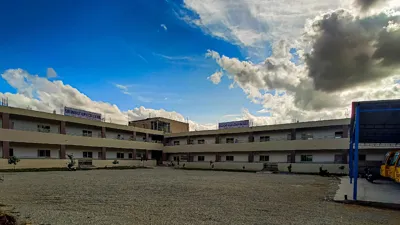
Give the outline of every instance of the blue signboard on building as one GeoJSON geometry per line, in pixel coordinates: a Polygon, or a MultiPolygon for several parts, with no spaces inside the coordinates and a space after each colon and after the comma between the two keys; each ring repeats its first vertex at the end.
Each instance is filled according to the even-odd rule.
{"type": "Polygon", "coordinates": [[[250,125],[250,124],[249,120],[244,120],[240,121],[224,122],[218,124],[218,128],[221,129],[239,128],[249,127],[250,125]]]}

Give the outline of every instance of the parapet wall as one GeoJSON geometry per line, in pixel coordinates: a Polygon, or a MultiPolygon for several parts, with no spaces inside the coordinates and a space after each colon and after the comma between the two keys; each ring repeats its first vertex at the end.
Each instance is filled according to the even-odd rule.
{"type": "MultiPolygon", "coordinates": [[[[66,168],[69,161],[68,159],[21,159],[15,167],[15,169],[24,169],[43,168],[66,168]]],[[[156,160],[139,161],[141,160],[118,160],[119,164],[113,164],[113,160],[92,160],[93,166],[98,167],[103,167],[132,166],[137,166],[135,167],[141,166],[152,167],[156,166],[156,160]]],[[[0,169],[14,169],[14,165],[12,164],[8,164],[8,159],[0,159],[0,169]]],[[[77,166],[77,159],[76,164],[77,166]]]]}
{"type": "MultiPolygon", "coordinates": [[[[211,164],[208,162],[181,162],[179,166],[175,164],[175,168],[197,169],[234,170],[253,171],[257,172],[258,171],[262,171],[264,167],[264,163],[228,162],[215,162],[211,164]],[[214,165],[214,167],[211,166],[214,165]]],[[[348,174],[348,164],[326,164],[306,163],[277,163],[279,172],[288,172],[288,166],[291,164],[292,166],[291,172],[296,173],[318,173],[321,166],[324,170],[328,170],[329,173],[338,174],[348,174]]]]}

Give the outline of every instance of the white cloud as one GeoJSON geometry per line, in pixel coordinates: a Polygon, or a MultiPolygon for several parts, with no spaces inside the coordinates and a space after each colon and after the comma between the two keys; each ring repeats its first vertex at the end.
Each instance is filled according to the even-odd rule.
{"type": "Polygon", "coordinates": [[[351,4],[347,1],[337,0],[322,1],[314,0],[301,0],[297,1],[287,0],[273,0],[269,1],[251,0],[237,0],[233,1],[217,0],[184,0],[184,7],[188,10],[193,11],[198,16],[191,16],[183,10],[176,13],[187,22],[193,25],[200,27],[204,32],[216,37],[221,38],[241,46],[247,47],[250,53],[255,55],[259,54],[264,55],[262,52],[266,47],[268,42],[273,44],[284,38],[291,41],[296,40],[302,33],[306,19],[313,18],[322,12],[342,6],[351,4]]]}
{"type": "Polygon", "coordinates": [[[116,87],[122,91],[128,91],[129,85],[114,84],[116,87]]]}
{"type": "Polygon", "coordinates": [[[187,61],[193,60],[193,58],[189,56],[170,56],[156,53],[152,53],[156,56],[158,56],[168,60],[189,60],[187,61]]]}
{"type": "Polygon", "coordinates": [[[48,68],[47,71],[47,77],[49,78],[53,78],[57,77],[57,75],[56,71],[52,68],[48,68]]]}
{"type": "Polygon", "coordinates": [[[160,26],[166,31],[168,30],[168,29],[165,24],[161,24],[160,26]]]}
{"type": "MultiPolygon", "coordinates": [[[[169,112],[162,109],[150,109],[143,106],[128,110],[122,112],[116,105],[111,103],[93,100],[75,88],[58,80],[51,81],[44,77],[40,77],[37,75],[32,75],[21,69],[8,69],[0,76],[16,89],[16,94],[0,92],[0,98],[7,97],[9,101],[9,106],[23,108],[29,107],[34,110],[49,112],[55,110],[59,113],[64,106],[74,107],[94,112],[101,113],[105,118],[108,123],[111,119],[112,123],[127,124],[128,120],[134,120],[148,118],[149,114],[168,118],[180,121],[185,121],[185,117],[175,111],[169,112]]],[[[215,125],[209,124],[199,124],[193,121],[189,121],[191,130],[198,130],[215,128],[215,125]]],[[[125,85],[120,85],[120,88],[124,89],[125,85]]]]}
{"type": "Polygon", "coordinates": [[[221,80],[221,78],[223,75],[222,71],[217,71],[209,77],[207,79],[211,80],[214,84],[219,84],[221,80]]]}
{"type": "MultiPolygon", "coordinates": [[[[396,42],[391,43],[392,48],[385,48],[397,33],[388,34],[383,32],[397,32],[399,20],[393,15],[399,15],[397,11],[386,11],[387,17],[383,14],[376,16],[380,11],[370,10],[362,15],[357,9],[352,8],[352,2],[303,0],[299,1],[266,1],[238,0],[233,3],[224,1],[206,1],[185,0],[185,6],[198,14],[199,18],[192,18],[189,22],[199,26],[207,33],[239,45],[249,51],[250,55],[256,53],[264,45],[266,41],[272,44],[272,56],[259,63],[255,63],[225,56],[214,51],[208,51],[206,56],[214,59],[221,68],[223,73],[211,75],[208,79],[215,84],[220,83],[221,77],[225,76],[232,81],[228,88],[240,87],[251,101],[264,107],[257,113],[270,113],[271,116],[254,116],[247,109],[243,110],[241,119],[251,119],[257,125],[313,120],[340,118],[349,116],[351,101],[367,100],[392,99],[400,98],[400,90],[397,81],[400,77],[395,64],[399,61],[394,60],[399,54],[396,42]],[[355,72],[351,70],[363,66],[354,59],[359,59],[356,51],[363,52],[363,49],[352,49],[351,46],[367,46],[372,45],[372,52],[378,49],[381,59],[387,59],[386,65],[385,76],[375,77],[349,77],[349,74],[337,74],[337,77],[329,77],[330,71],[323,70],[323,66],[333,64],[338,68],[347,62],[350,74],[355,72]],[[367,34],[371,42],[347,44],[346,40],[352,40],[367,34]],[[297,48],[299,56],[299,63],[295,64],[291,61],[290,48],[297,48]],[[305,57],[316,56],[320,61],[312,64],[305,57]],[[348,6],[350,8],[347,14],[335,9],[348,6]],[[322,81],[326,75],[325,86],[316,86],[315,81],[322,81]],[[333,38],[337,33],[344,36],[343,41],[333,38]],[[331,47],[332,51],[313,52],[316,48],[325,50],[331,47]],[[340,51],[344,54],[340,57],[336,57],[332,53],[340,51]],[[343,84],[339,83],[339,75],[348,82],[343,84]],[[315,75],[310,77],[310,65],[315,75]],[[333,20],[335,15],[339,15],[337,20],[333,20]],[[331,44],[325,48],[324,43],[331,44]],[[272,95],[274,89],[277,95],[272,95]],[[386,21],[393,18],[392,22],[386,21]],[[334,81],[338,83],[335,87],[334,81]]],[[[372,67],[380,66],[385,69],[384,65],[371,63],[372,67]]]]}

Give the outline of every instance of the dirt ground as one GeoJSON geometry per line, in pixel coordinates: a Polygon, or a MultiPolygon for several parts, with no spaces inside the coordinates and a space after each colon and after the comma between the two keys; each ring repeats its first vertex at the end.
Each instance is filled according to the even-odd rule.
{"type": "Polygon", "coordinates": [[[154,169],[119,170],[108,171],[104,170],[65,172],[44,172],[4,173],[4,180],[0,185],[0,203],[5,205],[23,220],[27,220],[35,224],[136,224],[303,224],[400,224],[400,213],[396,211],[384,210],[339,204],[330,201],[338,185],[338,179],[301,175],[284,175],[229,172],[176,170],[168,168],[156,168],[154,169]]]}

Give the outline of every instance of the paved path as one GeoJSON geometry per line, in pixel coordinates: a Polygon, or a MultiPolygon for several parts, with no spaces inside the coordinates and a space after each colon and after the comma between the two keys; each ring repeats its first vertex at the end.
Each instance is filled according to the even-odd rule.
{"type": "MultiPolygon", "coordinates": [[[[376,181],[373,183],[368,182],[365,178],[359,178],[358,181],[358,189],[357,200],[375,202],[385,203],[400,204],[400,185],[395,183],[391,181],[386,181],[382,180],[376,181]]],[[[348,195],[348,200],[353,200],[353,184],[350,184],[348,177],[342,177],[341,182],[334,198],[334,200],[341,201],[339,200],[344,200],[344,195],[348,195]]]]}

